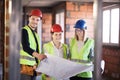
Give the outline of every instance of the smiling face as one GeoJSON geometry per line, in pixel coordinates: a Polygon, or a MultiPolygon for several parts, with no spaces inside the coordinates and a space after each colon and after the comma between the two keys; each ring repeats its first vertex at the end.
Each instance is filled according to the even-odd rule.
{"type": "Polygon", "coordinates": [[[62,32],[54,32],[52,35],[52,37],[53,41],[58,42],[62,41],[61,40],[61,38],[62,32]]]}
{"type": "Polygon", "coordinates": [[[40,20],[40,17],[36,16],[30,16],[29,19],[29,24],[28,24],[34,31],[36,29],[40,20]]]}
{"type": "Polygon", "coordinates": [[[76,37],[77,35],[78,40],[83,40],[84,38],[85,31],[78,28],[76,28],[75,31],[76,37]]]}

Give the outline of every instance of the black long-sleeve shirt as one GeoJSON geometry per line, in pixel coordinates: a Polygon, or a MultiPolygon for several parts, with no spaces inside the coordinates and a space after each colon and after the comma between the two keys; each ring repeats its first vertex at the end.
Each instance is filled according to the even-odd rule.
{"type": "MultiPolygon", "coordinates": [[[[29,37],[28,39],[28,33],[26,29],[22,29],[22,40],[21,41],[24,52],[25,50],[28,54],[32,55],[32,54],[35,50],[34,51],[31,47],[30,49],[29,37]]],[[[33,30],[32,29],[32,31],[33,31],[33,30]]]]}

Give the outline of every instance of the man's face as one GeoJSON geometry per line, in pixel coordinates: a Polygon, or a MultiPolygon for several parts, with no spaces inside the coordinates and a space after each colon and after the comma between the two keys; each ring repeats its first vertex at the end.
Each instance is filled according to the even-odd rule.
{"type": "Polygon", "coordinates": [[[53,40],[56,41],[60,42],[62,33],[60,32],[54,32],[52,36],[53,40]]]}
{"type": "Polygon", "coordinates": [[[32,29],[36,29],[40,20],[40,17],[36,16],[30,16],[29,19],[29,25],[32,29]]]}

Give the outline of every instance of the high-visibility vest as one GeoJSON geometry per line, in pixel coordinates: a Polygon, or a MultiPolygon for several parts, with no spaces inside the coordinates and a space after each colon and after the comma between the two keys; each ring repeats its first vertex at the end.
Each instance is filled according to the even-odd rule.
{"type": "MultiPolygon", "coordinates": [[[[75,38],[72,38],[70,42],[70,48],[71,60],[84,64],[89,63],[90,62],[90,58],[89,60],[88,56],[90,52],[91,47],[94,46],[94,40],[93,39],[89,39],[88,37],[88,39],[84,45],[81,49],[82,50],[78,51],[78,48],[77,44],[78,46],[77,41],[75,38]]],[[[88,72],[84,72],[77,75],[78,77],[91,78],[92,78],[92,72],[90,71],[88,72]]]]}
{"type": "MultiPolygon", "coordinates": [[[[31,65],[32,66],[36,64],[37,64],[35,58],[36,57],[32,57],[34,56],[28,54],[28,53],[23,50],[22,45],[19,46],[21,47],[20,54],[20,64],[31,65]]],[[[28,40],[30,45],[30,49],[31,48],[36,51],[37,45],[33,34],[31,30],[28,26],[24,26],[26,27],[22,27],[27,30],[28,34],[28,40]]],[[[39,52],[40,52],[40,48],[39,43],[40,45],[39,41],[39,37],[36,32],[35,35],[37,39],[39,52]]]]}
{"type": "MultiPolygon", "coordinates": [[[[43,46],[44,50],[43,48],[43,53],[45,48],[45,51],[46,49],[48,53],[52,55],[54,55],[54,47],[52,43],[53,42],[47,42],[49,43],[45,43],[43,46]]],[[[62,44],[63,52],[63,58],[65,58],[66,60],[67,56],[67,48],[68,48],[66,44],[62,44]]],[[[42,80],[46,80],[46,78],[44,74],[42,76],[42,80]]],[[[50,80],[57,80],[55,78],[51,77],[50,80]]]]}
{"type": "MultiPolygon", "coordinates": [[[[45,44],[44,44],[43,48],[47,50],[48,53],[54,55],[54,47],[52,43],[53,42],[49,42],[45,44]]],[[[66,44],[62,44],[63,52],[63,58],[67,58],[67,45],[66,44]]],[[[43,49],[43,51],[44,51],[44,50],[43,49]]]]}

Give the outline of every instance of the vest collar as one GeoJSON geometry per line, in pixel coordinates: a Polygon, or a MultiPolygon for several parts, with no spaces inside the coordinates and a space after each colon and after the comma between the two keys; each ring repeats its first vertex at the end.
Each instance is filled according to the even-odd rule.
{"type": "MultiPolygon", "coordinates": [[[[56,47],[54,43],[53,42],[52,40],[51,42],[54,47],[56,47]]],[[[62,48],[62,43],[60,43],[60,47],[58,48],[62,48]]]]}

